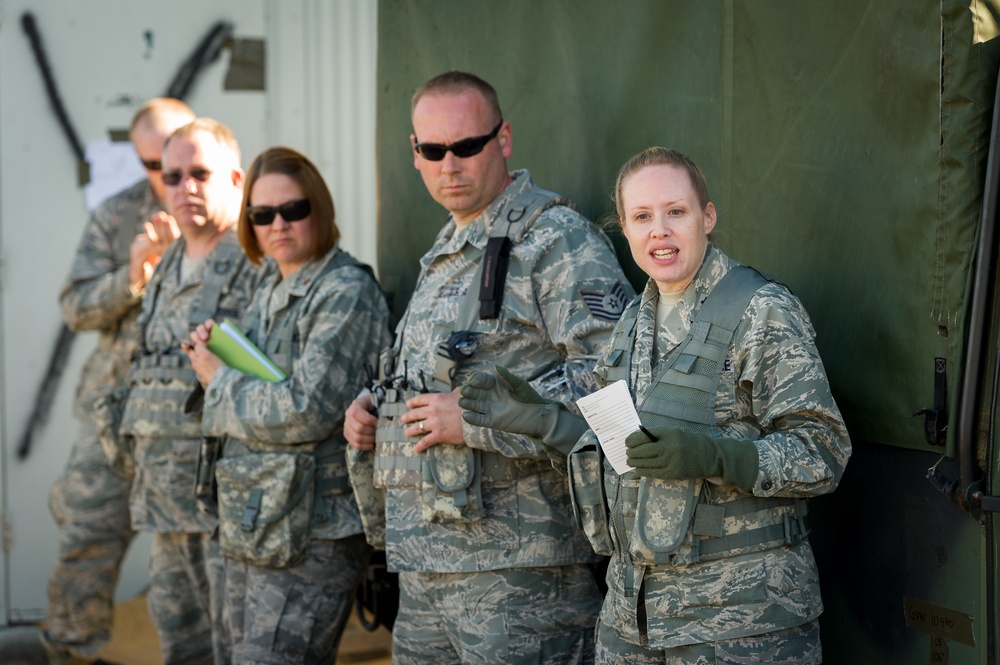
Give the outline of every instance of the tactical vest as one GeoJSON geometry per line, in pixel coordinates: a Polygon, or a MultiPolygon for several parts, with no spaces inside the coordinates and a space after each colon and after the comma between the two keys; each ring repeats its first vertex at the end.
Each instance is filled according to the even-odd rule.
{"type": "MultiPolygon", "coordinates": [[[[374,485],[379,488],[405,487],[421,489],[424,519],[429,522],[470,522],[479,520],[483,515],[481,480],[508,480],[550,469],[551,465],[535,460],[514,460],[498,455],[482,455],[480,451],[464,446],[440,445],[431,447],[424,455],[413,452],[413,446],[421,439],[404,435],[405,424],[398,419],[407,411],[406,400],[421,392],[446,392],[452,389],[457,360],[448,353],[448,340],[440,340],[433,375],[416,386],[409,377],[399,376],[397,361],[405,332],[405,322],[393,348],[384,353],[380,363],[378,384],[372,388],[373,399],[378,415],[374,469],[374,485]]],[[[499,213],[477,271],[478,296],[470,289],[454,322],[455,330],[475,331],[479,322],[499,318],[501,310],[510,253],[513,245],[520,242],[531,225],[549,208],[561,205],[576,209],[572,202],[548,190],[532,187],[511,200],[499,213]]],[[[415,292],[426,274],[422,269],[415,292]]]]}
{"type": "MultiPolygon", "coordinates": [[[[337,251],[313,278],[305,295],[295,298],[283,314],[281,322],[274,328],[260,348],[287,376],[291,376],[294,357],[294,347],[299,342],[295,338],[300,309],[312,291],[317,288],[327,275],[340,268],[353,267],[363,271],[375,282],[375,277],[371,267],[360,262],[344,251],[337,251]]],[[[324,468],[330,458],[336,457],[342,449],[341,432],[336,432],[324,441],[312,444],[297,444],[285,446],[268,444],[259,450],[254,450],[253,442],[243,442],[227,440],[224,450],[225,456],[258,452],[311,452],[316,459],[317,468],[324,468]]],[[[341,462],[333,466],[335,473],[332,477],[316,476],[316,490],[317,500],[324,496],[343,494],[350,490],[346,467],[341,462]]],[[[314,502],[317,511],[322,510],[322,500],[314,502]]]]}
{"type": "MultiPolygon", "coordinates": [[[[166,270],[156,270],[147,286],[147,301],[137,322],[139,338],[139,352],[129,377],[129,395],[120,430],[122,434],[141,437],[201,438],[200,422],[184,413],[184,404],[197,382],[197,377],[186,354],[178,346],[165,350],[151,351],[146,344],[146,329],[158,298],[166,270]]],[[[188,315],[189,327],[192,331],[207,319],[217,316],[219,304],[245,266],[247,261],[234,233],[225,233],[214,250],[211,262],[205,267],[203,283],[188,315]]],[[[175,241],[167,248],[161,260],[161,266],[170,266],[181,259],[184,243],[175,241]]]]}
{"type": "MultiPolygon", "coordinates": [[[[802,499],[760,498],[747,494],[736,500],[722,503],[713,502],[705,479],[663,480],[641,477],[632,470],[620,476],[603,459],[594,437],[583,437],[569,457],[574,508],[579,523],[598,552],[612,553],[611,529],[622,551],[627,547],[629,556],[618,553],[627,564],[626,591],[631,587],[632,564],[653,565],[679,565],[718,559],[800,542],[807,536],[806,505],[802,499]]],[[[752,268],[737,265],[718,284],[699,309],[687,337],[666,357],[653,387],[637,407],[643,423],[649,426],[673,425],[718,437],[714,406],[724,363],[736,330],[754,294],[770,280],[752,268]]],[[[636,298],[624,314],[614,332],[612,348],[595,372],[608,384],[624,378],[629,384],[640,298],[636,298]]]]}

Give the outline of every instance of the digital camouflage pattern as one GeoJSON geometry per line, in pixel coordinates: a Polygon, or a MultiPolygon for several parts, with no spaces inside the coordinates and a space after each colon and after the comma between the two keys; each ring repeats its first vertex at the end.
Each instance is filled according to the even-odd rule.
{"type": "MultiPolygon", "coordinates": [[[[852,448],[843,420],[832,397],[808,317],[800,302],[780,284],[770,283],[755,293],[735,334],[724,366],[715,405],[717,435],[754,440],[761,461],[753,497],[775,497],[775,507],[741,518],[749,527],[775,521],[770,512],[792,510],[786,499],[818,495],[834,490],[842,475],[852,448]]],[[[654,650],[756,635],[804,624],[817,618],[822,611],[817,570],[808,540],[759,552],[738,551],[720,560],[691,563],[683,559],[632,566],[629,551],[637,534],[622,527],[626,515],[637,524],[646,516],[670,513],[670,505],[636,506],[636,492],[622,492],[619,502],[609,494],[611,534],[615,552],[608,571],[609,592],[600,619],[613,628],[624,649],[645,643],[654,650]],[[637,609],[639,595],[625,590],[643,588],[644,610],[637,609]],[[637,620],[644,614],[645,627],[637,620]]],[[[709,246],[704,262],[660,333],[657,349],[662,357],[686,337],[694,311],[735,263],[716,248],[709,246]]],[[[638,405],[653,388],[656,373],[652,363],[655,310],[658,298],[657,286],[651,280],[642,295],[629,386],[638,405]]],[[[700,495],[717,505],[751,496],[732,486],[720,486],[717,479],[705,479],[700,495]]],[[[605,464],[606,490],[634,475],[630,472],[620,478],[605,464]]],[[[694,551],[694,536],[689,528],[682,550],[694,551]]],[[[595,373],[602,377],[609,357],[604,353],[595,373]]],[[[601,647],[615,652],[613,644],[601,647]]]]}
{"type": "MultiPolygon", "coordinates": [[[[632,291],[603,232],[569,207],[555,206],[545,211],[512,247],[502,309],[497,320],[474,320],[474,354],[456,366],[452,387],[460,385],[469,373],[502,365],[529,379],[540,395],[567,403],[594,390],[593,364],[632,291]]],[[[387,559],[392,570],[448,573],[591,562],[597,559],[574,523],[565,477],[553,469],[542,446],[529,438],[462,423],[466,445],[482,451],[482,518],[475,521],[427,522],[419,486],[389,487],[386,500],[387,559]],[[510,461],[525,466],[526,473],[512,472],[510,461]]],[[[460,231],[450,219],[421,261],[421,277],[396,334],[403,336],[396,372],[405,366],[411,385],[420,386],[434,375],[437,346],[457,329],[466,297],[478,298],[478,267],[493,226],[507,221],[498,218],[508,202],[533,185],[528,171],[512,172],[513,182],[476,218],[460,231]]],[[[377,446],[376,470],[387,451],[377,446]]]]}
{"type": "Polygon", "coordinates": [[[180,270],[184,246],[183,238],[174,242],[157,268],[152,281],[159,281],[159,288],[150,287],[141,318],[141,350],[134,373],[145,363],[151,363],[164,370],[165,376],[133,380],[126,405],[122,432],[135,438],[136,471],[130,502],[133,527],[138,530],[166,532],[201,532],[214,530],[216,520],[199,512],[195,506],[196,462],[201,439],[201,424],[194,415],[184,413],[184,404],[198,383],[186,355],[178,345],[190,335],[192,314],[199,305],[206,271],[216,269],[215,258],[226,250],[237,249],[239,258],[224,266],[234,277],[220,299],[216,312],[216,319],[228,318],[238,325],[261,277],[261,270],[244,259],[233,231],[229,231],[186,279],[181,281],[180,270]]]}
{"type": "Polygon", "coordinates": [[[626,661],[629,665],[721,665],[770,664],[819,665],[822,661],[822,654],[819,623],[815,620],[802,625],[763,634],[657,650],[647,649],[618,641],[610,627],[601,620],[597,625],[596,665],[618,665],[626,661]],[[614,644],[614,650],[609,649],[608,644],[614,644]]]}
{"type": "Polygon", "coordinates": [[[226,604],[233,648],[233,662],[245,665],[284,663],[332,663],[349,616],[356,589],[364,573],[371,549],[360,534],[335,540],[311,540],[304,563],[292,568],[278,570],[261,568],[225,558],[226,580],[225,584],[226,604]]]}
{"type": "Polygon", "coordinates": [[[49,647],[83,657],[91,657],[109,640],[113,606],[113,594],[122,558],[133,536],[128,513],[128,499],[131,483],[111,472],[90,418],[93,401],[125,384],[136,342],[135,322],[140,308],[141,297],[131,292],[128,272],[130,244],[148,219],[162,208],[145,179],[106,200],[92,212],[76,251],[71,269],[60,295],[60,304],[65,323],[74,331],[99,331],[98,345],[85,364],[77,386],[74,413],[80,424],[65,470],[51,488],[49,505],[59,531],[59,554],[48,585],[48,613],[45,637],[49,647]]]}
{"type": "MultiPolygon", "coordinates": [[[[314,492],[294,503],[299,487],[288,485],[284,507],[309,503],[312,511],[291,510],[279,532],[281,549],[291,551],[300,544],[307,558],[286,568],[247,565],[248,557],[227,558],[226,610],[231,618],[236,662],[320,662],[334,653],[371,550],[364,541],[362,523],[348,482],[343,429],[345,412],[377,363],[379,351],[391,342],[390,315],[383,294],[372,276],[357,265],[339,265],[347,257],[336,247],[325,256],[309,262],[284,279],[272,268],[248,309],[243,330],[289,377],[280,383],[267,382],[226,367],[218,369],[207,387],[201,425],[206,436],[228,437],[218,469],[221,538],[234,531],[231,541],[242,535],[240,524],[247,501],[240,495],[254,484],[242,483],[233,470],[241,465],[245,479],[259,474],[257,461],[315,457],[314,492]]],[[[272,501],[277,483],[258,484],[266,501],[272,501]]],[[[280,506],[262,506],[259,521],[280,506]]]]}
{"type": "Polygon", "coordinates": [[[405,572],[400,574],[401,597],[399,613],[393,628],[393,665],[423,665],[427,663],[538,663],[546,665],[580,665],[594,662],[594,624],[601,600],[593,575],[587,565],[577,565],[500,570],[458,574],[405,572]]]}
{"type": "Polygon", "coordinates": [[[376,549],[385,550],[385,489],[376,488],[374,481],[375,469],[375,450],[360,451],[350,445],[346,451],[346,461],[349,473],[349,477],[367,542],[376,549]]]}
{"type": "Polygon", "coordinates": [[[158,532],[153,534],[150,556],[150,585],[147,597],[148,612],[156,628],[164,665],[224,665],[231,662],[228,633],[223,613],[223,593],[225,573],[216,538],[210,533],[158,532]]]}
{"type": "Polygon", "coordinates": [[[255,451],[288,451],[311,452],[322,443],[316,475],[317,483],[329,487],[321,493],[322,518],[311,523],[311,538],[338,539],[363,532],[357,508],[349,487],[344,452],[347,444],[343,432],[344,414],[377,363],[379,351],[391,342],[390,317],[383,295],[373,277],[356,266],[342,266],[314,281],[339,248],[318,260],[310,262],[282,281],[277,270],[270,271],[248,310],[244,330],[252,341],[267,353],[290,378],[276,384],[245,375],[229,367],[220,367],[207,387],[201,426],[205,436],[226,436],[255,451]],[[269,333],[284,326],[286,317],[294,317],[290,354],[273,347],[281,343],[269,333]],[[289,359],[286,364],[277,359],[282,355],[289,359]]]}
{"type": "Polygon", "coordinates": [[[198,383],[186,355],[178,345],[189,336],[211,270],[228,278],[212,317],[218,320],[228,318],[238,325],[261,277],[261,270],[248,262],[240,249],[234,231],[227,231],[208,255],[183,280],[180,274],[185,245],[182,237],[169,246],[151,280],[139,320],[140,352],[133,370],[121,433],[134,436],[136,473],[130,498],[131,519],[134,529],[154,532],[154,548],[150,556],[151,579],[148,599],[151,617],[156,628],[165,664],[195,662],[171,654],[204,653],[214,651],[206,636],[213,638],[217,660],[222,657],[217,651],[226,631],[222,619],[221,569],[218,542],[210,539],[217,520],[198,511],[195,504],[196,466],[201,441],[200,424],[195,416],[184,413],[184,404],[198,383]],[[155,547],[161,540],[169,545],[186,539],[192,543],[191,547],[155,547]],[[206,620],[212,624],[208,634],[201,627],[206,620]],[[205,542],[199,550],[192,544],[199,539],[205,542]],[[155,570],[167,572],[154,575],[155,570]]]}
{"type": "Polygon", "coordinates": [[[236,454],[231,446],[228,454],[218,461],[215,470],[218,487],[219,542],[221,554],[225,557],[267,568],[287,568],[300,563],[308,545],[314,498],[316,462],[311,453],[300,454],[287,452],[236,454]]]}
{"type": "Polygon", "coordinates": [[[149,182],[145,179],[107,199],[93,211],[78,246],[71,269],[60,295],[61,312],[68,326],[75,331],[99,331],[99,345],[89,358],[81,374],[76,396],[75,411],[78,418],[88,419],[93,401],[126,382],[137,340],[136,320],[140,310],[141,296],[132,293],[128,273],[131,243],[154,214],[163,211],[162,204],[156,199],[149,182]]]}

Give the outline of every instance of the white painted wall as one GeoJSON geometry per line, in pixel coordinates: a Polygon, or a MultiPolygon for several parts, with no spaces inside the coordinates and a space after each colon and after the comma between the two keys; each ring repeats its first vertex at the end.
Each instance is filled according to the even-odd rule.
{"type": "MultiPolygon", "coordinates": [[[[375,260],[375,60],[377,3],[373,0],[119,0],[0,0],[0,494],[4,523],[4,546],[0,551],[0,625],[38,620],[45,616],[45,584],[56,554],[56,532],[47,508],[48,487],[63,468],[75,431],[71,410],[73,390],[83,362],[95,344],[95,334],[78,335],[48,425],[40,432],[28,460],[16,460],[15,451],[61,323],[56,299],[86,219],[83,190],[77,187],[75,159],[50,109],[20,19],[25,10],[35,15],[65,107],[82,141],[106,137],[110,128],[126,128],[133,112],[146,99],[163,93],[180,65],[216,20],[232,21],[236,37],[265,39],[267,52],[266,92],[235,92],[222,89],[230,52],[203,72],[187,100],[198,113],[214,117],[233,127],[244,152],[244,167],[262,148],[279,143],[300,149],[316,161],[333,192],[346,249],[370,263],[375,260]]],[[[132,596],[146,585],[147,538],[133,546],[117,596],[132,596]]]]}

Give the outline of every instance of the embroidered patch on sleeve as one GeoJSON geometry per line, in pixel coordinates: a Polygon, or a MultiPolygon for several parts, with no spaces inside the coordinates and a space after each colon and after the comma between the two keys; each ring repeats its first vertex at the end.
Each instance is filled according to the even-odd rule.
{"type": "Polygon", "coordinates": [[[620,317],[627,303],[627,295],[621,283],[617,282],[608,292],[592,290],[580,290],[580,294],[591,316],[601,319],[616,322],[620,317]]]}

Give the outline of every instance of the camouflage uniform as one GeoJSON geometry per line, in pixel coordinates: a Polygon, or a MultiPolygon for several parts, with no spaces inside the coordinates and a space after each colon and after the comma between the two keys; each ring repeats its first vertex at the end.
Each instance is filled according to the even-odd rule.
{"type": "MultiPolygon", "coordinates": [[[[391,339],[388,307],[374,278],[356,264],[326,268],[342,250],[334,248],[325,256],[304,265],[284,280],[276,269],[269,272],[247,312],[244,331],[290,377],[279,383],[266,382],[225,366],[217,370],[207,388],[201,426],[206,436],[228,437],[221,462],[255,452],[282,451],[316,456],[317,466],[307,560],[288,568],[269,568],[226,557],[226,608],[235,662],[244,663],[307,663],[332,661],[348,617],[354,594],[370,554],[345,468],[344,412],[377,362],[379,352],[391,339]],[[276,339],[287,329],[289,339],[276,339]]],[[[220,477],[219,496],[226,490],[220,477]]]]}
{"type": "Polygon", "coordinates": [[[129,502],[133,529],[154,532],[150,564],[151,584],[148,599],[150,614],[157,629],[164,663],[228,663],[222,620],[222,566],[213,532],[217,520],[200,513],[195,506],[195,468],[201,440],[201,422],[184,412],[184,404],[198,382],[180,342],[187,339],[196,320],[229,318],[238,324],[262,273],[245,259],[234,232],[229,231],[186,279],[180,276],[185,244],[183,238],[171,244],[151,279],[139,321],[140,352],[133,368],[121,432],[134,438],[136,473],[129,502]],[[208,305],[211,277],[209,270],[226,279],[215,308],[208,305]]]}
{"type": "MultiPolygon", "coordinates": [[[[734,501],[754,505],[756,512],[724,520],[726,528],[753,529],[788,508],[793,499],[831,492],[839,481],[850,454],[849,436],[832,396],[814,341],[814,332],[802,304],[781,285],[769,282],[754,294],[730,343],[715,401],[716,435],[754,440],[759,456],[759,470],[752,496],[733,486],[720,486],[717,479],[699,480],[701,501],[679,547],[666,563],[643,561],[644,554],[636,555],[636,539],[670,514],[671,505],[656,505],[652,488],[643,503],[626,490],[635,472],[618,476],[605,461],[605,490],[611,515],[608,529],[614,550],[607,577],[609,589],[598,624],[599,661],[613,663],[627,657],[629,662],[712,663],[744,662],[748,652],[754,662],[821,663],[817,618],[822,610],[817,571],[808,539],[801,537],[764,546],[735,548],[713,559],[704,555],[698,535],[699,513],[706,501],[721,507],[734,501]]],[[[687,337],[694,314],[726,273],[737,264],[710,245],[702,266],[659,332],[658,353],[660,360],[687,337]]],[[[651,279],[640,300],[631,368],[627,368],[632,396],[639,405],[655,386],[658,373],[652,356],[658,291],[651,279]]],[[[622,331],[634,321],[626,314],[594,372],[604,384],[622,331]]],[[[576,448],[584,447],[594,434],[587,432],[576,448]]]]}
{"type": "MultiPolygon", "coordinates": [[[[587,565],[599,560],[574,524],[565,477],[553,468],[540,444],[526,437],[473,426],[462,421],[464,439],[470,450],[480,451],[482,515],[474,521],[425,520],[429,492],[403,476],[388,478],[386,500],[386,552],[390,568],[400,572],[402,603],[393,631],[395,663],[474,661],[589,662],[593,657],[593,628],[601,597],[587,565]],[[483,589],[477,600],[460,589],[483,589]],[[533,587],[538,577],[550,579],[543,589],[533,587]]],[[[456,367],[450,388],[460,385],[469,373],[502,365],[529,378],[540,394],[567,403],[594,390],[593,362],[632,292],[606,237],[593,224],[565,205],[548,208],[512,246],[501,312],[497,319],[476,320],[475,352],[456,367]]],[[[501,214],[518,195],[534,186],[527,171],[514,171],[513,181],[481,214],[460,231],[450,220],[421,261],[421,277],[396,335],[401,341],[396,373],[406,369],[411,385],[420,386],[435,374],[437,347],[458,327],[472,323],[460,319],[467,298],[477,299],[479,266],[493,226],[507,223],[501,214]]],[[[462,451],[460,446],[438,445],[418,457],[462,451]]],[[[376,470],[394,464],[377,445],[376,470]]]]}
{"type": "Polygon", "coordinates": [[[48,618],[43,638],[49,649],[88,659],[94,657],[110,637],[114,591],[122,559],[133,536],[128,513],[128,498],[131,482],[111,472],[90,416],[94,400],[125,384],[136,342],[135,322],[140,309],[141,294],[131,292],[128,272],[131,243],[149,217],[163,209],[145,179],[106,200],[90,215],[60,299],[65,322],[74,331],[99,330],[98,348],[91,354],[81,374],[77,388],[74,413],[80,426],[65,470],[50,489],[50,509],[59,529],[59,555],[48,585],[48,618]]]}

